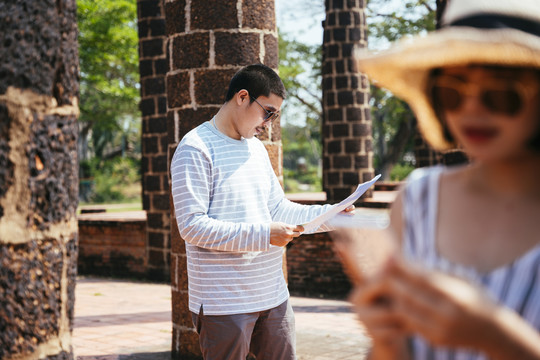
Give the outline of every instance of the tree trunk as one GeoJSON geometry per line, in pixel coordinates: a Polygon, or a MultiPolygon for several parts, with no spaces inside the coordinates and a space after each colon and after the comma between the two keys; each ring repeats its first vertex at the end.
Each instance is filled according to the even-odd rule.
{"type": "Polygon", "coordinates": [[[387,148],[388,149],[381,158],[381,162],[379,171],[382,175],[382,179],[389,179],[393,167],[400,159],[406,146],[414,132],[416,128],[416,119],[412,113],[409,113],[409,115],[405,120],[400,123],[398,130],[396,134],[387,148]]]}

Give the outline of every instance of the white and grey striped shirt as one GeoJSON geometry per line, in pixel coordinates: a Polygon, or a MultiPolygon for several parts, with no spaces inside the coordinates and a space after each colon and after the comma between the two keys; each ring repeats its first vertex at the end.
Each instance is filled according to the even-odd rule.
{"type": "MultiPolygon", "coordinates": [[[[185,240],[186,246],[190,311],[198,314],[202,305],[206,315],[240,314],[265,310],[278,306],[289,297],[282,268],[283,247],[270,246],[270,223],[279,221],[294,225],[306,223],[328,209],[329,205],[317,205],[307,206],[294,203],[287,200],[272,167],[266,150],[261,141],[255,138],[236,140],[228,137],[206,122],[185,135],[178,146],[171,163],[172,193],[176,217],[181,237],[185,240]]],[[[323,225],[318,231],[330,230],[323,225]]]]}
{"type": "MultiPolygon", "coordinates": [[[[494,300],[513,310],[540,332],[540,244],[508,265],[500,267],[486,274],[481,274],[472,268],[451,262],[439,254],[434,243],[435,238],[439,188],[439,179],[445,168],[441,166],[436,167],[416,169],[409,177],[405,191],[403,210],[403,215],[405,223],[404,240],[404,254],[410,261],[435,269],[456,275],[466,279],[485,289],[494,300]]],[[[484,360],[488,358],[484,355],[470,350],[442,348],[433,346],[420,337],[414,337],[411,344],[414,360],[484,360]]]]}

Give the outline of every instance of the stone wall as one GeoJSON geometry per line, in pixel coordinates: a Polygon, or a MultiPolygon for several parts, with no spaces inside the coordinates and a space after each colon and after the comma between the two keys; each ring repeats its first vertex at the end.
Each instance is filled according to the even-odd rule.
{"type": "Polygon", "coordinates": [[[289,244],[287,251],[287,262],[288,284],[290,295],[314,297],[345,299],[351,288],[350,282],[344,273],[341,265],[333,249],[332,240],[329,233],[316,233],[318,234],[303,235],[289,244]]]}
{"type": "Polygon", "coordinates": [[[153,269],[148,266],[146,239],[147,230],[146,223],[146,215],[144,211],[127,213],[115,213],[83,214],[78,217],[79,235],[79,247],[78,270],[80,275],[95,275],[109,277],[148,279],[154,279],[153,269]]]}
{"type": "Polygon", "coordinates": [[[78,66],[76,5],[74,0],[20,0],[1,3],[0,8],[0,162],[0,359],[73,359],[71,336],[73,322],[74,294],[77,267],[77,230],[76,213],[78,193],[77,135],[78,99],[78,66]]]}

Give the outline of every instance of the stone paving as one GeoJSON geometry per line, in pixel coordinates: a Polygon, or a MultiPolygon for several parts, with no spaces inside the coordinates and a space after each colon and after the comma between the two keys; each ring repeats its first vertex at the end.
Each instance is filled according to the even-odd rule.
{"type": "MultiPolygon", "coordinates": [[[[76,290],[75,313],[73,337],[73,343],[76,360],[171,360],[171,294],[169,285],[161,284],[91,278],[78,278],[76,290]]],[[[290,297],[295,312],[297,336],[297,352],[298,360],[314,360],[365,359],[364,353],[369,344],[346,301],[298,297],[290,297]]]]}

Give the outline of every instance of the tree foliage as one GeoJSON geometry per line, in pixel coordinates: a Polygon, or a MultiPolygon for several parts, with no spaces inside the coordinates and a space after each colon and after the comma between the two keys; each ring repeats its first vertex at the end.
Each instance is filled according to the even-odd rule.
{"type": "Polygon", "coordinates": [[[436,0],[407,0],[397,2],[393,0],[369,0],[367,5],[366,14],[368,26],[369,40],[370,47],[380,48],[400,39],[405,36],[428,32],[435,29],[436,5],[436,0]]]}
{"type": "MultiPolygon", "coordinates": [[[[290,38],[291,34],[281,32],[279,45],[280,51],[280,74],[290,95],[284,106],[284,113],[288,117],[282,121],[282,132],[285,174],[296,177],[301,175],[292,171],[297,166],[296,161],[301,157],[307,160],[308,166],[317,166],[320,160],[322,151],[322,141],[320,132],[322,119],[321,112],[321,47],[317,45],[307,45],[290,38]]],[[[392,170],[395,164],[400,164],[398,173],[407,174],[402,169],[413,161],[412,152],[416,121],[414,116],[407,104],[387,91],[372,86],[370,103],[372,111],[374,146],[374,164],[378,173],[382,173],[386,179],[393,179],[392,170]]],[[[368,24],[368,42],[371,49],[381,49],[403,37],[434,30],[437,4],[435,0],[368,0],[366,12],[366,17],[368,24]]],[[[307,12],[312,11],[324,11],[323,2],[300,1],[298,5],[307,12]]]]}
{"type": "MultiPolygon", "coordinates": [[[[373,124],[373,133],[375,149],[374,162],[377,173],[381,173],[385,179],[392,179],[391,173],[394,165],[411,163],[414,159],[411,155],[413,148],[413,140],[416,129],[416,118],[406,103],[385,90],[371,86],[371,97],[370,101],[373,124]]],[[[369,0],[366,15],[368,22],[368,32],[370,48],[385,48],[392,42],[398,41],[403,37],[434,30],[436,22],[436,0],[410,0],[398,2],[391,0],[369,0]]]]}
{"type": "Polygon", "coordinates": [[[79,154],[81,183],[79,195],[82,201],[103,202],[132,200],[140,196],[140,163],[141,119],[138,107],[139,103],[139,64],[138,53],[137,8],[136,0],[77,0],[79,36],[80,78],[79,154]]]}
{"type": "Polygon", "coordinates": [[[279,72],[287,91],[287,99],[284,103],[283,110],[284,116],[281,123],[282,137],[284,153],[283,164],[285,171],[285,187],[287,191],[295,191],[300,190],[292,185],[295,180],[311,186],[307,190],[320,190],[321,186],[320,175],[320,166],[322,150],[321,123],[322,110],[321,101],[321,46],[305,44],[292,39],[287,34],[279,33],[279,72]]]}
{"type": "Polygon", "coordinates": [[[137,7],[136,0],[77,0],[78,11],[80,72],[80,158],[87,159],[91,153],[98,157],[111,157],[120,150],[124,150],[139,142],[140,124],[140,116],[138,108],[139,98],[139,71],[137,21],[137,7]]]}

